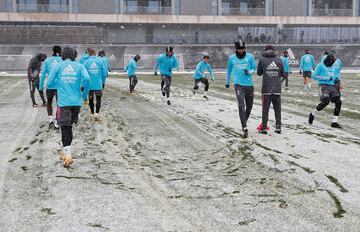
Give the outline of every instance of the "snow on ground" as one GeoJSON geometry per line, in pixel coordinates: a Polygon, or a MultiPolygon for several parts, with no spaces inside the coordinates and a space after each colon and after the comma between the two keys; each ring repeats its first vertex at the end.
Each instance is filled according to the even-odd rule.
{"type": "Polygon", "coordinates": [[[211,82],[209,100],[205,102],[200,93],[194,96],[191,91],[193,83],[189,75],[182,74],[173,77],[172,106],[168,108],[159,90],[159,77],[141,74],[135,97],[127,94],[128,79],[118,76],[109,78],[104,96],[101,123],[92,123],[88,109],[83,108],[78,125],[74,129],[74,146],[75,165],[70,169],[63,168],[57,156],[57,151],[60,147],[60,133],[47,128],[46,108],[31,108],[26,78],[20,77],[0,77],[0,84],[8,87],[1,90],[0,101],[1,124],[0,143],[3,152],[0,156],[0,228],[5,231],[358,231],[360,227],[360,183],[359,94],[360,81],[358,77],[349,75],[344,78],[343,111],[341,122],[345,130],[335,130],[330,127],[333,105],[317,116],[312,127],[307,124],[307,115],[319,101],[315,86],[310,94],[302,94],[302,78],[295,76],[290,80],[290,90],[283,94],[283,132],[280,136],[274,133],[274,121],[270,122],[271,131],[267,136],[254,132],[261,119],[261,105],[258,91],[260,79],[256,77],[256,101],[249,121],[250,135],[248,139],[242,139],[237,107],[233,90],[224,90],[224,74],[218,74],[216,82],[211,82]]]}

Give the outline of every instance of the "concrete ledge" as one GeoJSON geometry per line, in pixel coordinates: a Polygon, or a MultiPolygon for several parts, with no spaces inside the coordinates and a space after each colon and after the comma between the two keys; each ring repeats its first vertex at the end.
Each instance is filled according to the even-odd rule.
{"type": "Polygon", "coordinates": [[[241,24],[264,25],[327,25],[360,25],[360,17],[320,17],[286,16],[214,16],[174,15],[131,15],[109,14],[59,14],[37,13],[0,13],[0,22],[47,22],[80,23],[133,23],[156,24],[160,23],[169,24],[241,24]]]}

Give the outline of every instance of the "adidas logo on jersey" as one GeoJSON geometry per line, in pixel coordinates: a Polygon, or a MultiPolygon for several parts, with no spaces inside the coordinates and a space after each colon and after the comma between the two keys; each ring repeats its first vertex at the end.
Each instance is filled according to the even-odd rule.
{"type": "Polygon", "coordinates": [[[50,66],[51,69],[55,67],[58,63],[56,60],[52,62],[50,66]]]}
{"type": "Polygon", "coordinates": [[[95,74],[99,72],[99,68],[97,64],[94,62],[89,66],[89,72],[91,73],[95,73],[95,74]]]}
{"type": "Polygon", "coordinates": [[[278,70],[279,69],[275,62],[273,61],[267,68],[267,70],[278,70]]]}
{"type": "Polygon", "coordinates": [[[64,70],[63,73],[63,75],[72,75],[70,76],[75,75],[76,75],[74,68],[69,64],[64,70]]]}
{"type": "Polygon", "coordinates": [[[97,69],[98,67],[94,61],[90,66],[90,69],[97,69]]]}

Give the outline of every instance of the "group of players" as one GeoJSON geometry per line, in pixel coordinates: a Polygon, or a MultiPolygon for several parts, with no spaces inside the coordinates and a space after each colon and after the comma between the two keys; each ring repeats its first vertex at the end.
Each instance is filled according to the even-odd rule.
{"type": "MultiPolygon", "coordinates": [[[[36,55],[30,62],[28,73],[31,98],[33,102],[33,106],[37,106],[34,96],[35,88],[37,88],[48,114],[50,126],[56,129],[61,128],[63,148],[60,152],[60,159],[64,161],[64,166],[68,167],[74,162],[71,153],[71,145],[73,137],[72,124],[77,123],[81,105],[88,102],[92,116],[95,121],[101,120],[99,114],[103,92],[110,67],[104,51],[100,51],[97,55],[95,50],[90,48],[82,55],[80,61],[76,61],[77,53],[73,47],[66,47],[62,50],[60,46],[53,46],[53,56],[48,58],[43,54],[36,55]],[[55,118],[53,115],[52,102],[55,97],[57,102],[57,113],[55,118]],[[47,102],[43,93],[45,78],[48,78],[46,89],[47,102]],[[40,75],[40,70],[42,61],[44,64],[40,75]],[[94,97],[96,102],[94,106],[94,97]]],[[[235,53],[228,58],[226,82],[225,87],[229,88],[233,79],[235,92],[238,103],[239,114],[244,138],[248,137],[247,121],[251,113],[254,99],[254,85],[252,77],[254,73],[262,77],[262,122],[257,129],[261,134],[267,134],[268,128],[268,116],[271,103],[274,109],[276,125],[275,132],[281,134],[281,96],[282,84],[285,80],[285,89],[288,90],[288,78],[291,72],[287,50],[282,57],[277,57],[276,53],[271,45],[266,45],[257,65],[253,55],[246,51],[244,40],[235,41],[235,53]]],[[[321,62],[316,66],[312,55],[305,51],[305,55],[301,58],[300,71],[304,77],[304,91],[308,91],[311,87],[309,80],[311,78],[318,81],[321,90],[320,103],[309,115],[308,123],[312,124],[316,114],[323,109],[331,102],[335,103],[334,119],[331,126],[335,128],[341,128],[338,122],[341,107],[340,90],[340,81],[341,61],[336,58],[335,52],[328,52],[321,58],[321,62]]],[[[173,47],[166,47],[165,53],[157,58],[154,70],[154,76],[158,75],[157,71],[160,70],[161,82],[161,93],[166,99],[167,105],[171,105],[170,96],[170,91],[172,80],[173,70],[178,68],[178,61],[175,56],[173,47]]],[[[203,98],[208,99],[209,81],[205,74],[207,69],[213,82],[215,78],[209,62],[209,54],[204,54],[203,59],[199,62],[193,75],[195,82],[193,94],[199,89],[200,82],[205,85],[203,98]]],[[[137,55],[123,68],[129,78],[129,94],[133,94],[138,81],[136,74],[141,55],[137,55]]]]}

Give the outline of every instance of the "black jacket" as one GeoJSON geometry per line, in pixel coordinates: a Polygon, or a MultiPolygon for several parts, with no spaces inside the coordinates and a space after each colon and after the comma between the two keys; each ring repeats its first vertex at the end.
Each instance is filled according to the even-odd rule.
{"type": "Polygon", "coordinates": [[[36,56],[31,59],[29,64],[28,71],[28,78],[30,78],[32,80],[39,80],[40,73],[41,69],[41,64],[43,60],[42,54],[37,54],[36,56]]]}
{"type": "Polygon", "coordinates": [[[262,53],[262,57],[260,58],[259,63],[257,69],[257,73],[259,76],[263,76],[262,83],[262,88],[261,93],[264,95],[268,95],[272,94],[279,95],[281,94],[281,77],[285,76],[284,68],[282,60],[278,57],[276,57],[275,51],[271,50],[267,50],[262,53]]]}

